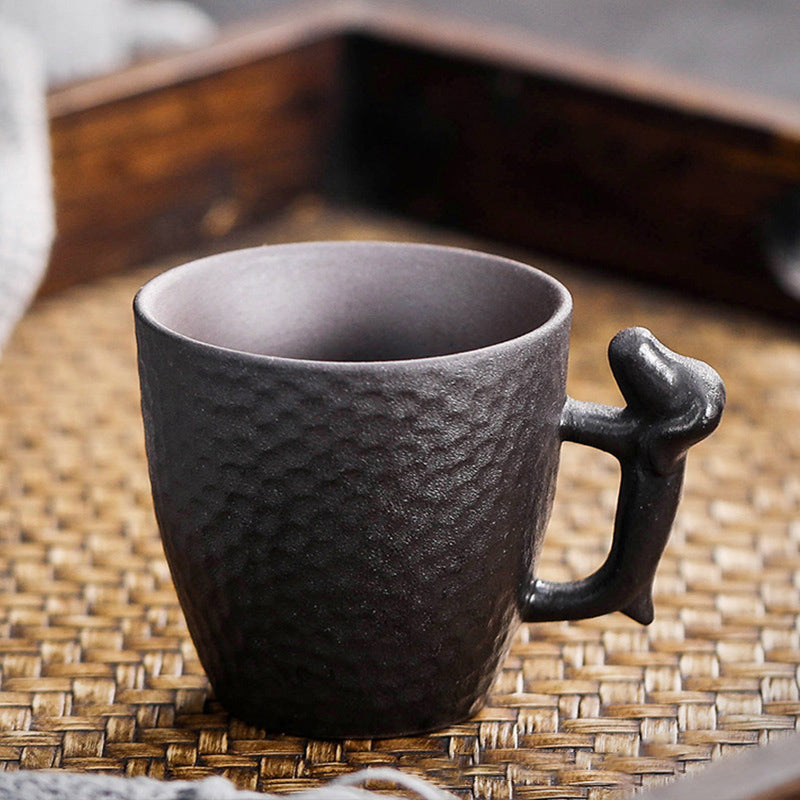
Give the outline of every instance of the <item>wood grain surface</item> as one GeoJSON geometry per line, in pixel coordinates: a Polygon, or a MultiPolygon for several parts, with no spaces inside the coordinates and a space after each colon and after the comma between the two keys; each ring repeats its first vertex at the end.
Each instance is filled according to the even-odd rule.
{"type": "Polygon", "coordinates": [[[324,182],[324,170],[339,114],[341,41],[334,37],[317,40],[293,39],[291,48],[275,50],[273,41],[262,41],[254,53],[243,36],[234,55],[223,45],[217,59],[178,58],[176,63],[129,73],[57,93],[50,100],[58,234],[43,293],[125,268],[180,249],[220,240],[232,231],[276,213],[298,194],[319,188],[324,182]]]}
{"type": "Polygon", "coordinates": [[[232,31],[203,51],[176,55],[55,92],[50,98],[59,234],[45,291],[136,264],[164,253],[219,240],[232,229],[263,220],[306,191],[321,192],[335,201],[382,207],[431,222],[535,248],[592,265],[794,318],[800,317],[795,256],[800,216],[800,109],[794,105],[733,92],[553,45],[529,33],[499,32],[434,15],[392,11],[365,3],[328,3],[292,11],[250,29],[232,31]]]}
{"type": "MultiPolygon", "coordinates": [[[[430,29],[416,42],[407,30],[403,38],[383,29],[352,38],[349,49],[352,105],[349,121],[354,196],[367,205],[378,206],[431,222],[537,248],[558,256],[687,289],[697,293],[795,317],[799,303],[780,286],[769,238],[770,222],[786,211],[800,179],[800,130],[796,114],[775,104],[771,114],[757,103],[707,91],[706,97],[677,82],[644,75],[623,77],[608,64],[539,48],[537,59],[525,59],[518,41],[501,58],[498,48],[490,48],[491,58],[476,57],[477,39],[455,46],[434,46],[430,29]]],[[[800,224],[800,214],[787,225],[800,224]]]]}

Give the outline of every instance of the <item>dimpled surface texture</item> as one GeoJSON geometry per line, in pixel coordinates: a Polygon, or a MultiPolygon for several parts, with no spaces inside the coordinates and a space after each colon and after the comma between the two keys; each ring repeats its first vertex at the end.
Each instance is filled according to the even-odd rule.
{"type": "Polygon", "coordinates": [[[167,333],[137,318],[143,414],[155,507],[165,550],[195,644],[219,699],[235,715],[266,730],[322,737],[391,735],[440,727],[466,718],[480,707],[505,652],[551,505],[558,460],[558,422],[564,399],[568,321],[530,345],[507,344],[455,356],[394,363],[336,364],[254,356],[207,347],[167,333]]]}

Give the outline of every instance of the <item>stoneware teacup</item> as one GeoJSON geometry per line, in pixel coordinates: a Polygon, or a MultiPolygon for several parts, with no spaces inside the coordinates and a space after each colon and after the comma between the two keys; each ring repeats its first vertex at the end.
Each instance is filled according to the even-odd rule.
{"type": "Polygon", "coordinates": [[[440,246],[367,242],[276,245],[213,256],[167,271],[142,288],[134,301],[147,452],[156,514],[170,567],[195,645],[219,700],[231,713],[266,730],[318,737],[360,737],[404,734],[441,727],[467,718],[481,707],[519,622],[586,618],[618,610],[643,623],[652,620],[651,586],[678,505],[687,448],[717,427],[724,403],[724,384],[708,365],[670,352],[642,327],[624,330],[610,342],[610,363],[628,406],[617,408],[572,400],[564,394],[572,298],[561,284],[543,272],[505,258],[440,246]],[[609,451],[621,461],[621,486],[610,554],[595,574],[570,584],[536,579],[536,563],[553,498],[561,443],[567,439],[609,451]]]}

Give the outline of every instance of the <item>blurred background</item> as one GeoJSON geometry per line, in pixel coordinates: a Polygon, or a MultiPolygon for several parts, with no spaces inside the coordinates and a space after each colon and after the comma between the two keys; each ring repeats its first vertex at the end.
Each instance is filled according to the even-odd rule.
{"type": "MultiPolygon", "coordinates": [[[[378,0],[378,4],[390,8],[407,8],[448,15],[495,26],[513,26],[539,35],[622,59],[669,68],[677,72],[747,90],[800,100],[800,6],[793,0],[598,0],[402,0],[378,0]]],[[[296,0],[193,0],[220,24],[260,15],[278,8],[289,9],[300,6],[296,0]]]]}
{"type": "MultiPolygon", "coordinates": [[[[0,196],[0,230],[28,230],[25,251],[40,265],[53,233],[45,224],[19,225],[25,215],[44,220],[48,198],[48,128],[52,146],[59,234],[52,263],[81,278],[116,269],[159,255],[164,247],[184,248],[259,221],[308,189],[338,202],[381,207],[440,225],[496,238],[794,317],[800,316],[800,183],[793,153],[800,148],[800,12],[795,2],[727,0],[501,0],[385,0],[315,3],[262,0],[0,0],[0,37],[6,28],[5,69],[0,63],[0,128],[28,132],[7,141],[5,170],[18,174],[30,197],[0,196]],[[111,219],[108,204],[123,185],[130,202],[150,191],[149,211],[111,219]],[[107,141],[76,137],[101,104],[120,121],[96,120],[107,141]],[[106,229],[104,253],[77,228],[79,221],[106,229]],[[122,255],[111,245],[147,234],[152,242],[122,255]],[[106,180],[89,205],[82,174],[106,180]],[[162,98],[149,110],[132,97],[163,90],[162,98]],[[126,73],[126,66],[150,63],[153,67],[126,73]],[[104,77],[108,80],[81,88],[80,82],[104,77]],[[121,135],[132,150],[119,150],[121,135]]],[[[15,293],[25,305],[42,270],[15,293]]],[[[67,285],[56,276],[45,288],[67,285]]]]}

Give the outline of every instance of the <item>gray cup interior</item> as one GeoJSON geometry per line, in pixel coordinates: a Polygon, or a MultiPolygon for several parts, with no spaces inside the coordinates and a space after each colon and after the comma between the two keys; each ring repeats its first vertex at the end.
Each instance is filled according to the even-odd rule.
{"type": "Polygon", "coordinates": [[[136,303],[141,314],[157,325],[194,340],[235,351],[297,359],[344,362],[392,361],[427,358],[483,348],[527,334],[569,309],[570,299],[566,290],[555,280],[537,270],[509,260],[471,251],[438,246],[367,242],[284,245],[237,251],[196,261],[162,274],[142,289],[136,303]]]}

